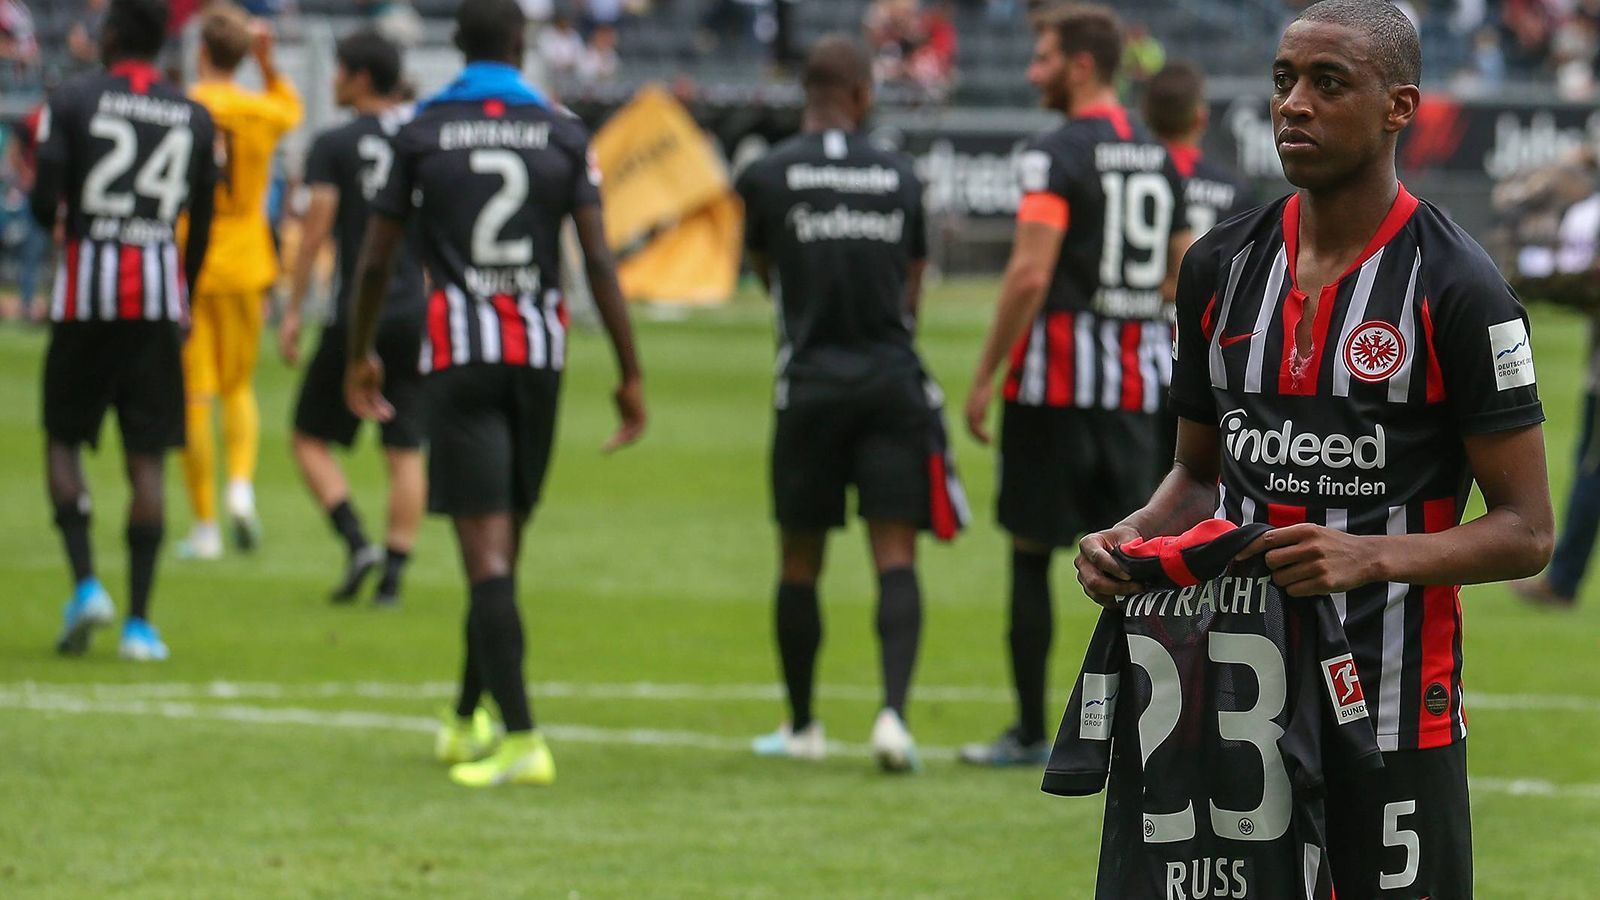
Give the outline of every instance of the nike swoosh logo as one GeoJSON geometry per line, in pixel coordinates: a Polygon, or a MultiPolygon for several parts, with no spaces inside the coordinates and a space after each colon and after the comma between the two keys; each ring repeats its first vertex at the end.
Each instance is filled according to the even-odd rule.
{"type": "Polygon", "coordinates": [[[1227,347],[1232,345],[1249,339],[1259,334],[1259,331],[1240,335],[1228,336],[1224,336],[1220,338],[1219,343],[1220,347],[1227,347]]]}

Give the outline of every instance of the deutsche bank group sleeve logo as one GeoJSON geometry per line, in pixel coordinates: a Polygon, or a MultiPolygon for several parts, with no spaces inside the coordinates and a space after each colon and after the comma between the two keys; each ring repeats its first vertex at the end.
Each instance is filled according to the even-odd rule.
{"type": "Polygon", "coordinates": [[[1121,674],[1083,672],[1082,677],[1082,701],[1079,737],[1086,740],[1110,740],[1121,674]]]}
{"type": "Polygon", "coordinates": [[[1038,150],[1033,150],[1021,154],[1017,162],[1018,179],[1021,190],[1024,194],[1046,191],[1048,187],[1051,162],[1048,153],[1038,150]]]}
{"type": "Polygon", "coordinates": [[[1535,384],[1536,379],[1531,345],[1525,322],[1520,318],[1488,326],[1488,333],[1497,389],[1501,391],[1535,384]]]}

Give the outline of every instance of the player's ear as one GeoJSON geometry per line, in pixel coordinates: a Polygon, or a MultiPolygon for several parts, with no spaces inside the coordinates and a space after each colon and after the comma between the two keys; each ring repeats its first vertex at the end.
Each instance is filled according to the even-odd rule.
{"type": "Polygon", "coordinates": [[[1389,104],[1385,130],[1391,133],[1397,133],[1405,129],[1414,117],[1420,104],[1420,90],[1415,84],[1395,85],[1389,89],[1389,104]]]}

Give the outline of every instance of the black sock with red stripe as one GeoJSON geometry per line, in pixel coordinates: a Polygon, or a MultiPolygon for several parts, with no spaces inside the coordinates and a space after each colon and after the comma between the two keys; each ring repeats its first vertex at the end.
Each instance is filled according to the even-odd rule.
{"type": "Polygon", "coordinates": [[[909,687],[919,647],[922,618],[920,589],[914,569],[903,567],[882,572],[879,576],[879,600],[876,619],[877,632],[880,641],[881,663],[885,695],[884,706],[895,711],[904,721],[909,687]]]}
{"type": "Polygon", "coordinates": [[[82,501],[75,499],[66,503],[56,503],[54,521],[62,537],[75,585],[93,576],[92,553],[89,536],[89,514],[84,510],[82,501]]]}
{"type": "Polygon", "coordinates": [[[471,586],[469,626],[480,657],[479,663],[480,677],[498,706],[508,735],[532,731],[533,723],[523,676],[524,640],[519,611],[516,602],[514,577],[504,576],[481,581],[471,586]]]}
{"type": "Polygon", "coordinates": [[[1053,618],[1049,579],[1050,553],[1032,553],[1014,549],[1012,555],[1009,641],[1013,678],[1018,700],[1018,739],[1025,744],[1035,743],[1045,738],[1045,699],[1048,657],[1053,635],[1053,618]]]}
{"type": "Polygon", "coordinates": [[[148,620],[148,607],[154,581],[160,546],[164,535],[164,526],[159,522],[155,524],[131,523],[126,527],[126,539],[129,557],[129,608],[128,613],[130,617],[148,620]]]}
{"type": "Polygon", "coordinates": [[[815,584],[779,583],[775,607],[775,627],[781,666],[791,710],[790,728],[797,733],[812,722],[812,700],[815,665],[822,638],[822,622],[815,584]]]}

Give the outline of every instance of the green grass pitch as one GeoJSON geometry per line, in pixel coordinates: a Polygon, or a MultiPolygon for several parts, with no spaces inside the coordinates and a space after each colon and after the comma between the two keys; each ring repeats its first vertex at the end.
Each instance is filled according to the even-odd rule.
{"type": "MultiPolygon", "coordinates": [[[[175,655],[169,664],[119,663],[106,631],[86,659],[61,660],[50,651],[69,580],[44,499],[37,409],[43,333],[0,331],[0,688],[0,897],[272,897],[1091,896],[1101,802],[1042,796],[1037,773],[958,769],[948,748],[993,734],[1010,720],[1004,650],[1005,540],[992,524],[993,454],[961,435],[956,444],[978,522],[954,547],[924,543],[922,577],[929,608],[910,721],[933,758],[920,777],[882,777],[858,754],[811,765],[757,761],[741,748],[780,720],[769,609],[776,553],[765,488],[772,341],[768,307],[748,295],[730,307],[670,321],[638,317],[653,422],[642,445],[607,459],[596,452],[612,424],[610,355],[598,335],[576,335],[555,464],[520,573],[536,713],[550,733],[561,776],[555,788],[470,792],[452,786],[430,758],[431,722],[458,671],[464,594],[453,544],[441,521],[426,526],[400,612],[330,608],[324,598],[341,560],[333,537],[292,473],[286,435],[294,375],[264,353],[260,379],[265,435],[259,486],[267,543],[257,556],[202,564],[164,558],[153,613],[175,655]]],[[[1528,611],[1497,586],[1465,592],[1479,897],[1556,899],[1600,896],[1600,611],[1592,601],[1572,615],[1528,611]]],[[[860,527],[836,536],[822,592],[826,617],[819,709],[834,739],[860,746],[877,705],[872,590],[860,527]]],[[[1564,491],[1583,376],[1584,322],[1541,311],[1534,328],[1556,490],[1564,491]]],[[[991,281],[951,281],[930,292],[922,347],[958,407],[995,288],[991,281]]],[[[116,598],[125,597],[120,453],[108,427],[106,448],[90,461],[98,568],[116,598]]],[[[1063,705],[1093,618],[1064,553],[1054,565],[1058,620],[1052,705],[1063,705]]],[[[380,470],[369,443],[351,461],[369,531],[382,521],[380,470]]],[[[189,523],[174,463],[170,470],[169,537],[189,523]]]]}

